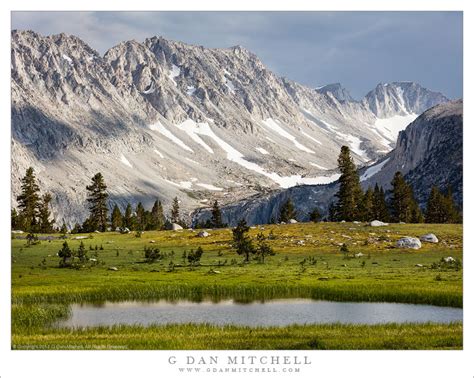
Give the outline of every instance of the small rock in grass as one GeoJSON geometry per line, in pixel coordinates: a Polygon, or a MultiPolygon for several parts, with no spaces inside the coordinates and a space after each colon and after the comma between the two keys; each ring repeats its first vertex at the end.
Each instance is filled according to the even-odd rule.
{"type": "Polygon", "coordinates": [[[151,244],[156,243],[155,240],[150,240],[149,244],[150,243],[153,243],[151,244]]]}
{"type": "Polygon", "coordinates": [[[397,248],[401,248],[418,249],[422,247],[421,241],[417,238],[413,237],[403,237],[397,241],[396,246],[397,248]]]}
{"type": "Polygon", "coordinates": [[[360,252],[356,254],[355,253],[355,257],[359,258],[363,256],[364,256],[364,254],[360,252]]]}
{"type": "Polygon", "coordinates": [[[420,267],[420,268],[425,266],[421,264],[417,264],[414,266],[419,267],[420,267]]]}
{"type": "Polygon", "coordinates": [[[113,271],[118,271],[118,268],[116,267],[109,267],[108,270],[113,271]]]}
{"type": "Polygon", "coordinates": [[[319,277],[318,280],[324,281],[328,281],[329,279],[329,277],[319,277]]]}
{"type": "Polygon", "coordinates": [[[290,224],[294,224],[298,223],[298,221],[294,219],[290,219],[289,222],[290,224]]]}
{"type": "Polygon", "coordinates": [[[200,231],[202,232],[199,232],[197,236],[200,237],[207,237],[211,235],[209,233],[205,231],[200,231]]]}
{"type": "Polygon", "coordinates": [[[376,220],[374,220],[370,222],[370,226],[373,227],[389,226],[388,225],[388,223],[383,222],[376,220]]]}
{"type": "Polygon", "coordinates": [[[431,233],[430,233],[428,234],[427,234],[420,236],[420,240],[424,242],[434,243],[438,243],[439,240],[438,239],[435,234],[431,233]]]}
{"type": "Polygon", "coordinates": [[[443,257],[443,261],[447,263],[454,262],[455,260],[453,257],[449,256],[444,258],[443,257]]]}

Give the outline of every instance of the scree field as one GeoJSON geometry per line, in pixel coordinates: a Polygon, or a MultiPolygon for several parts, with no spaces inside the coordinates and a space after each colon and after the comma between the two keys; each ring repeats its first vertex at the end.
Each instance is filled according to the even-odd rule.
{"type": "Polygon", "coordinates": [[[179,324],[144,326],[119,325],[110,327],[60,328],[54,324],[70,315],[70,305],[74,303],[99,303],[107,301],[143,301],[163,299],[217,300],[229,298],[240,301],[248,301],[281,298],[308,298],[338,301],[362,301],[393,302],[462,307],[462,225],[394,224],[384,227],[347,223],[308,223],[256,226],[248,234],[254,239],[259,231],[272,238],[268,241],[276,253],[262,263],[253,259],[248,264],[231,248],[232,229],[208,230],[209,237],[198,237],[198,230],[161,231],[146,231],[139,238],[135,233],[123,234],[113,232],[66,236],[70,249],[77,250],[82,240],[90,260],[83,268],[60,268],[57,254],[64,243],[63,239],[42,240],[39,244],[28,246],[24,235],[12,235],[12,348],[17,349],[462,349],[462,323],[438,324],[431,323],[411,324],[353,325],[333,324],[268,327],[220,326],[205,324],[179,324]],[[432,232],[440,239],[438,244],[426,243],[418,250],[394,248],[396,241],[403,236],[418,236],[432,232]],[[199,266],[191,267],[182,255],[201,246],[204,252],[199,266]],[[152,263],[145,262],[144,247],[158,247],[164,258],[152,263]],[[454,258],[457,264],[445,264],[440,261],[448,256],[454,258]],[[341,253],[342,243],[347,245],[348,253],[341,253]],[[73,240],[79,236],[86,239],[73,240]]]}

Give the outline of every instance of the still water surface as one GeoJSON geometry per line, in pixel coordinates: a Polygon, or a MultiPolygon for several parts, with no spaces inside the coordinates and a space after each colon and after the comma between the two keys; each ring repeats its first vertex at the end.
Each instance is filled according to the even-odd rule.
{"type": "Polygon", "coordinates": [[[396,303],[319,301],[308,299],[283,299],[261,302],[241,303],[230,300],[218,302],[204,301],[199,303],[183,300],[172,302],[162,300],[154,302],[107,302],[99,305],[95,304],[72,304],[72,312],[69,318],[58,323],[59,327],[77,327],[126,324],[148,325],[155,324],[162,325],[176,323],[206,323],[218,325],[269,326],[284,326],[292,324],[318,324],[331,323],[374,324],[394,322],[398,323],[413,322],[429,322],[446,323],[463,320],[463,310],[459,308],[444,307],[396,303]]]}

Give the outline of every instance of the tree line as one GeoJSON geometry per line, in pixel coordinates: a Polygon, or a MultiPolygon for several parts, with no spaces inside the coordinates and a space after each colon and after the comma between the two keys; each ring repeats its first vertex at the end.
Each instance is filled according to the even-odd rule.
{"type": "MultiPolygon", "coordinates": [[[[86,186],[89,215],[82,224],[76,223],[70,233],[84,233],[97,231],[118,230],[142,231],[153,230],[161,230],[174,223],[184,228],[188,226],[180,213],[179,199],[174,197],[168,217],[165,216],[162,201],[156,200],[151,210],[146,210],[140,201],[134,209],[129,202],[122,213],[118,204],[114,204],[109,217],[109,196],[107,192],[107,187],[102,173],[97,173],[92,177],[91,184],[86,186]]],[[[11,226],[13,230],[22,230],[28,232],[45,233],[60,232],[65,233],[69,230],[64,223],[60,228],[54,228],[55,220],[51,218],[50,204],[52,199],[51,194],[47,193],[41,196],[40,191],[33,168],[29,167],[22,179],[21,194],[17,197],[18,209],[13,208],[11,212],[11,226]]],[[[222,214],[217,199],[213,204],[210,219],[201,225],[197,225],[201,227],[220,228],[227,226],[222,222],[222,214]]]]}

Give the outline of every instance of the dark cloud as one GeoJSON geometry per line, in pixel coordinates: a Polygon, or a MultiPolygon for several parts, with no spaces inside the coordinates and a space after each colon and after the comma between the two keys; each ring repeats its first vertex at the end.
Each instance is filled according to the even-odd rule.
{"type": "Polygon", "coordinates": [[[227,47],[239,44],[244,46],[258,55],[267,66],[278,74],[312,87],[333,82],[340,82],[350,90],[355,97],[361,97],[379,82],[413,80],[431,89],[440,91],[452,98],[462,97],[462,12],[12,12],[12,29],[31,29],[43,34],[53,34],[63,32],[79,36],[101,53],[121,41],[133,39],[141,41],[150,36],[160,35],[166,38],[209,47],[227,47]]]}

